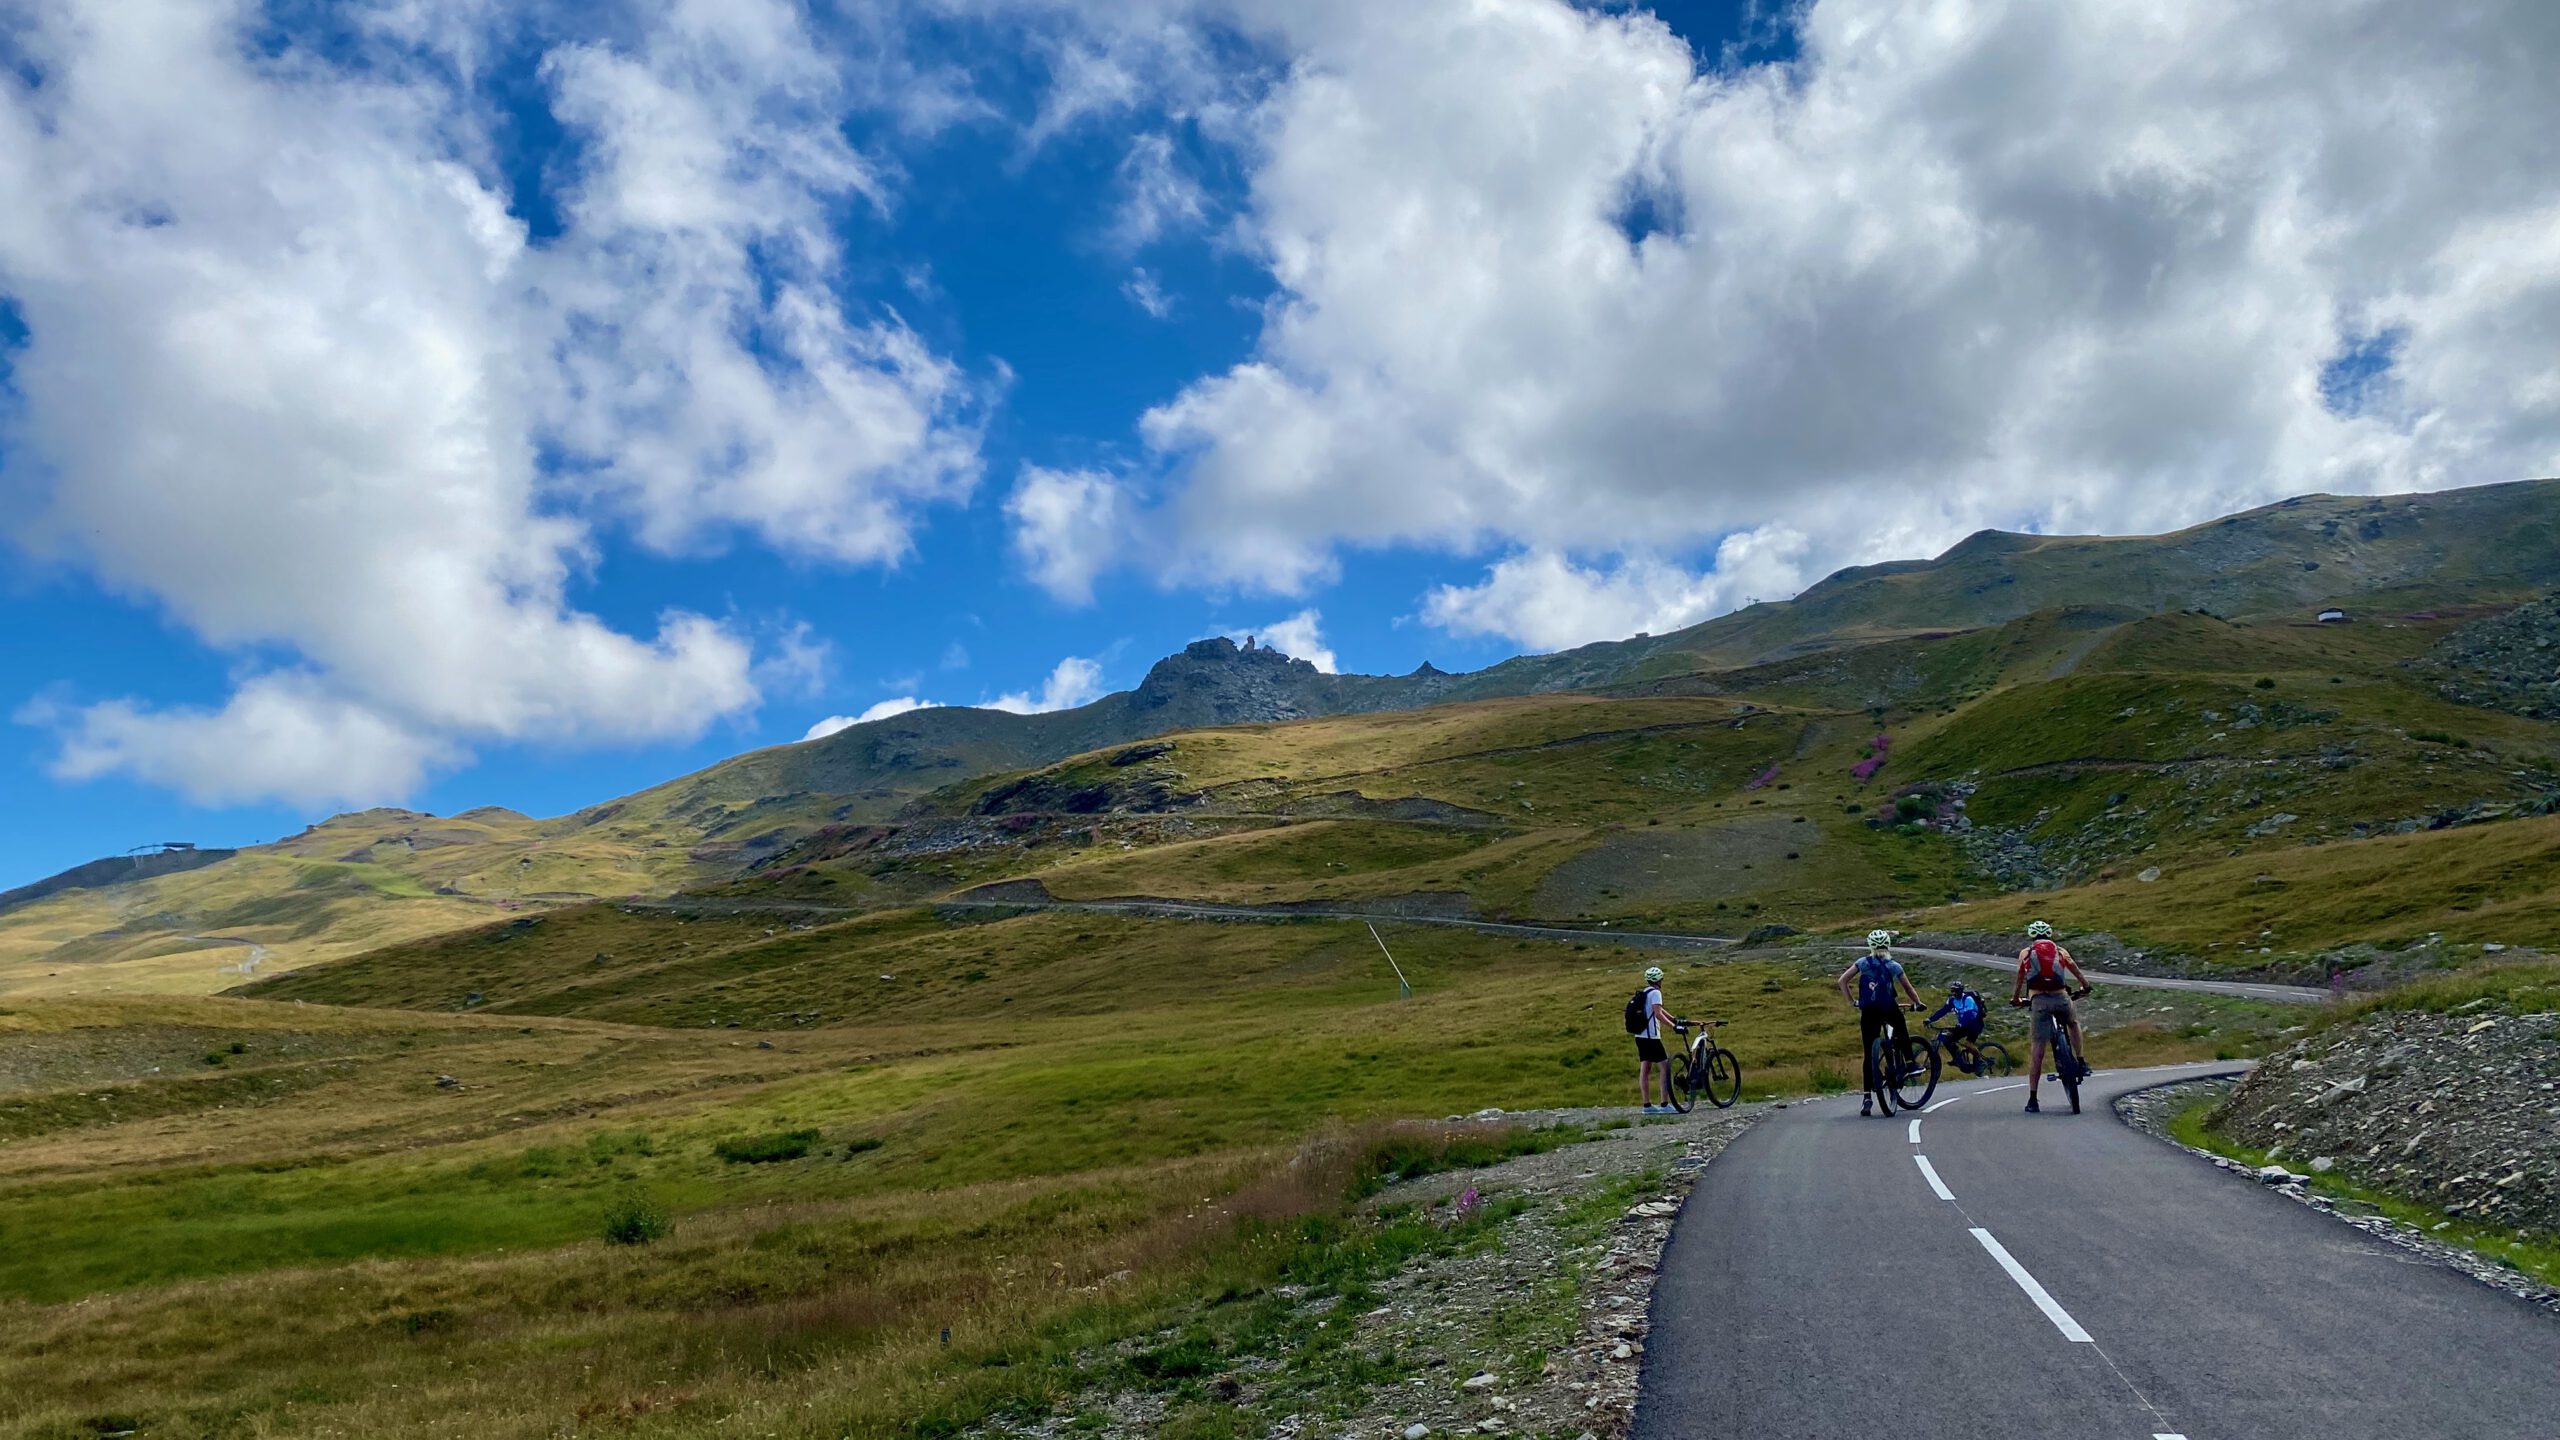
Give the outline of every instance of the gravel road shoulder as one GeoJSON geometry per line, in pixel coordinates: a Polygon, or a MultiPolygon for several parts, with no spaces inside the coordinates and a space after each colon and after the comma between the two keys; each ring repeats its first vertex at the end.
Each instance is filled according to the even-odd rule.
{"type": "MultiPolygon", "coordinates": [[[[1637,1117],[1625,1108],[1480,1113],[1460,1123],[1495,1126],[1608,1126],[1596,1138],[1480,1169],[1436,1173],[1390,1185],[1363,1205],[1372,1213],[1481,1217],[1464,1242],[1422,1251],[1352,1295],[1284,1286],[1274,1293],[1298,1309],[1300,1323],[1350,1326],[1348,1334],[1324,1347],[1338,1359],[1321,1379],[1303,1374],[1302,1347],[1278,1338],[1260,1353],[1230,1355],[1204,1392],[1223,1412],[1204,1434],[1284,1440],[1351,1440],[1477,1434],[1604,1440],[1626,1435],[1636,1395],[1656,1266],[1695,1176],[1770,1105],[1753,1105],[1680,1117],[1637,1117]]],[[[1163,1387],[1124,1383],[1082,1396],[1056,1416],[981,1428],[987,1440],[1057,1440],[1187,1433],[1203,1414],[1163,1387]]],[[[1184,1334],[1180,1323],[1116,1347],[1129,1355],[1161,1352],[1184,1334]]],[[[1124,1376],[1127,1367],[1098,1362],[1091,1373],[1124,1376]]]]}

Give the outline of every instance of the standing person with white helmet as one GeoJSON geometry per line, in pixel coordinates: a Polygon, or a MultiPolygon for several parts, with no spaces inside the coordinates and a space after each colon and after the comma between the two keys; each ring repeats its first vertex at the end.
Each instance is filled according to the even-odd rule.
{"type": "Polygon", "coordinates": [[[1858,1007],[1861,1029],[1859,1062],[1863,1079],[1860,1115],[1872,1115],[1877,1077],[1867,1068],[1876,1038],[1885,1033],[1907,1034],[1902,1017],[1906,1007],[1915,1012],[1924,1009],[1902,965],[1891,957],[1892,932],[1880,929],[1869,932],[1867,955],[1852,963],[1836,977],[1842,995],[1858,1007]]]}
{"type": "Polygon", "coordinates": [[[1639,1104],[1643,1114],[1677,1113],[1672,1103],[1673,1072],[1661,1036],[1665,1026],[1685,1035],[1688,1022],[1675,1018],[1665,1006],[1661,988],[1664,972],[1658,967],[1648,967],[1644,974],[1644,985],[1628,1003],[1626,1018],[1628,1032],[1634,1037],[1639,1060],[1639,1104]],[[1653,1078],[1658,1068],[1661,1074],[1662,1104],[1653,1102],[1653,1078]]]}
{"type": "MultiPolygon", "coordinates": [[[[2089,994],[2089,982],[2068,951],[2057,943],[2051,925],[2039,918],[2026,927],[2030,944],[2020,952],[2012,1006],[2034,1006],[2026,1113],[2040,1112],[2037,1092],[2046,1054],[2058,1028],[2066,1032],[2079,1074],[2068,1078],[2075,1082],[2089,1073],[2086,1051],[2074,999],[2089,994]]],[[[2075,1090],[2071,1103],[2072,1113],[2080,1113],[2075,1090]]]]}

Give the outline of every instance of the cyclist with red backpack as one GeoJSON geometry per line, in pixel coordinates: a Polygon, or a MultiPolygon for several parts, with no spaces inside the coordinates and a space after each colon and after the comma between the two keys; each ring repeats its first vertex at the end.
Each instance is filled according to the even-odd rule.
{"type": "MultiPolygon", "coordinates": [[[[2040,1113],[2037,1091],[2047,1053],[2059,1028],[2067,1036],[2081,1079],[2090,1073],[2085,1044],[2073,999],[2089,994],[2089,983],[2069,952],[2054,940],[2052,926],[2041,919],[2028,925],[2029,945],[2020,952],[2012,1006],[2032,1006],[2034,1012],[2026,1113],[2040,1113]]],[[[2072,1102],[2073,1113],[2080,1112],[2076,1094],[2072,1102]]]]}

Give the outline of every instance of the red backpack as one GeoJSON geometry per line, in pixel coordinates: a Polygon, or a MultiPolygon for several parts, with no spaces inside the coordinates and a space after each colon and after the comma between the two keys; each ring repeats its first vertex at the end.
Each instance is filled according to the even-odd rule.
{"type": "Polygon", "coordinates": [[[2031,984],[2048,984],[2059,987],[2064,983],[2060,948],[2054,940],[2040,939],[2032,942],[2027,956],[2030,967],[2028,978],[2031,984]]]}

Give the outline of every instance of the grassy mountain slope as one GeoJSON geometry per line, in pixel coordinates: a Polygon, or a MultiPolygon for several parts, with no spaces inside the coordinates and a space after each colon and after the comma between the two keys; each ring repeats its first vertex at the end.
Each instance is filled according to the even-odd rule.
{"type": "Polygon", "coordinates": [[[1139,896],[1272,903],[1433,895],[1437,907],[1511,918],[1684,925],[1736,931],[1770,918],[1801,924],[2009,888],[2549,810],[2560,792],[2560,726],[2451,702],[2404,663],[2467,622],[2451,618],[2338,626],[2065,610],[1964,634],[1883,641],[1762,667],[1664,680],[1626,698],[1575,694],[1444,705],[1422,711],[1182,733],[940,792],[899,825],[823,835],[779,854],[739,890],[846,905],[915,898],[1003,879],[1036,879],[1061,898],[1139,896]],[[1859,777],[1881,734],[1886,759],[1859,777]]]}
{"type": "Polygon", "coordinates": [[[2415,611],[2468,600],[2519,601],[2541,592],[2560,571],[2560,481],[2537,480],[2419,495],[2375,497],[2304,496],[2157,537],[2049,537],[1982,531],[1931,561],[1856,567],[1836,573],[1787,602],[1762,604],[1649,643],[1636,668],[1658,672],[1746,664],[1862,636],[1980,627],[2060,606],[2104,606],[2154,614],[2198,607],[2223,615],[2301,615],[2332,604],[2415,611]]]}

